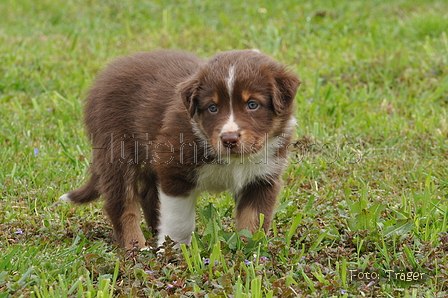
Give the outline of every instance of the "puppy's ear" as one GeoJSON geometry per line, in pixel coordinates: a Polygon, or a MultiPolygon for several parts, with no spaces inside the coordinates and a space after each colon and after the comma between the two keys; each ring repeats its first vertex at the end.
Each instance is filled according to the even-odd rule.
{"type": "Polygon", "coordinates": [[[281,70],[278,74],[275,75],[275,83],[273,99],[272,99],[275,112],[278,115],[280,115],[286,111],[287,111],[293,102],[299,86],[301,82],[297,75],[289,71],[285,70],[281,70]]]}
{"type": "Polygon", "coordinates": [[[193,117],[196,111],[198,103],[197,100],[197,95],[199,88],[199,80],[194,76],[179,84],[178,84],[177,88],[179,93],[186,108],[189,113],[190,117],[193,117]]]}

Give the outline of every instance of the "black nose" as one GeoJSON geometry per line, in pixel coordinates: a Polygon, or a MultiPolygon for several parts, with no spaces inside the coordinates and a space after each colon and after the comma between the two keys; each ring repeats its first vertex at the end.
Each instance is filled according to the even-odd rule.
{"type": "Polygon", "coordinates": [[[221,136],[221,140],[223,144],[224,147],[231,148],[236,146],[239,140],[239,134],[235,132],[229,132],[227,133],[223,133],[221,136]]]}

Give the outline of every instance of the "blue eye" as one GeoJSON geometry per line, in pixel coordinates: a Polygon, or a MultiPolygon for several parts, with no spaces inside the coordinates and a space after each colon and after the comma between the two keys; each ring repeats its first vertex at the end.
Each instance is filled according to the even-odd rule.
{"type": "Polygon", "coordinates": [[[250,101],[247,105],[248,109],[253,110],[257,109],[259,105],[255,102],[254,101],[250,101]]]}
{"type": "Polygon", "coordinates": [[[215,104],[211,104],[208,108],[208,110],[212,113],[216,113],[218,110],[218,106],[215,104]]]}

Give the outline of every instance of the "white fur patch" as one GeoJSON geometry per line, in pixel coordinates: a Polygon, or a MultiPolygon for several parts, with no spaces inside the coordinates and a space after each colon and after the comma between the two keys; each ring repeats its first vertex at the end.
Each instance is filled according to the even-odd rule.
{"type": "Polygon", "coordinates": [[[287,123],[287,124],[285,128],[285,132],[289,135],[293,134],[294,128],[297,124],[297,121],[295,117],[293,116],[291,116],[287,123]]]}
{"type": "Polygon", "coordinates": [[[230,115],[228,121],[224,125],[221,130],[221,135],[222,133],[231,132],[237,132],[239,128],[235,121],[232,103],[232,96],[234,87],[235,73],[235,67],[233,64],[229,69],[228,78],[227,76],[226,82],[229,95],[230,115]]]}
{"type": "Polygon", "coordinates": [[[207,138],[206,136],[201,129],[198,123],[193,119],[191,119],[190,122],[192,126],[193,132],[195,135],[196,136],[202,140],[207,140],[207,138]]]}
{"type": "Polygon", "coordinates": [[[68,194],[69,193],[65,194],[59,197],[59,200],[64,202],[71,203],[72,203],[72,201],[69,196],[68,194]]]}
{"type": "Polygon", "coordinates": [[[239,126],[236,123],[234,117],[233,111],[232,110],[228,120],[223,126],[221,130],[221,134],[229,132],[236,132],[239,130],[239,126]]]}
{"type": "Polygon", "coordinates": [[[258,178],[268,179],[280,173],[286,163],[285,159],[276,157],[275,154],[282,142],[280,138],[274,138],[269,140],[265,148],[257,153],[246,155],[240,155],[228,157],[222,156],[221,164],[208,164],[201,167],[198,171],[198,175],[197,182],[198,182],[197,191],[200,192],[204,191],[217,192],[228,190],[235,194],[239,192],[244,186],[258,178]]]}
{"type": "Polygon", "coordinates": [[[228,89],[230,101],[230,106],[232,101],[232,96],[234,84],[235,76],[235,67],[236,66],[232,65],[229,70],[229,72],[228,76],[226,80],[227,87],[228,89]]]}
{"type": "Polygon", "coordinates": [[[187,197],[172,197],[166,194],[159,188],[160,208],[160,215],[158,231],[158,246],[161,246],[165,240],[165,236],[169,236],[171,239],[179,244],[190,244],[191,240],[191,235],[195,227],[195,206],[198,193],[194,192],[187,197]]]}

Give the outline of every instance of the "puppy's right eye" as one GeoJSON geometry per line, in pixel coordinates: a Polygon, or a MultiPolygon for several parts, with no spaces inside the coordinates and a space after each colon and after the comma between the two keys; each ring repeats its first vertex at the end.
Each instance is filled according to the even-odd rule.
{"type": "Polygon", "coordinates": [[[215,104],[211,104],[208,108],[208,110],[212,113],[216,113],[218,110],[218,106],[215,104]]]}

